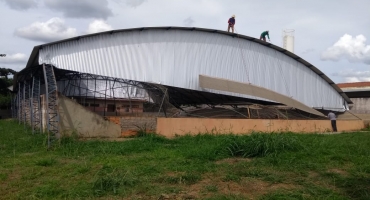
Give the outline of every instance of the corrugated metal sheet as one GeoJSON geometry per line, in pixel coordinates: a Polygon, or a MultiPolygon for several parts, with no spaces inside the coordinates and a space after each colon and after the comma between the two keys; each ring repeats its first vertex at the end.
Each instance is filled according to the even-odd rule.
{"type": "MultiPolygon", "coordinates": [[[[39,53],[39,63],[53,64],[58,68],[138,81],[149,82],[189,89],[200,90],[198,76],[200,74],[254,84],[280,93],[291,97],[311,107],[321,107],[335,109],[343,109],[343,97],[326,81],[313,71],[298,61],[278,51],[255,42],[220,34],[214,34],[197,30],[191,31],[176,29],[172,30],[154,29],[142,31],[136,30],[128,32],[119,32],[111,34],[101,34],[43,46],[39,53]]],[[[242,97],[249,97],[245,95],[224,92],[213,92],[242,97]]]]}
{"type": "Polygon", "coordinates": [[[98,98],[104,98],[105,96],[108,98],[120,98],[131,99],[150,100],[147,92],[143,89],[131,85],[118,82],[111,81],[97,80],[72,80],[70,81],[58,81],[57,86],[59,91],[64,93],[64,95],[69,96],[79,96],[89,98],[95,97],[98,98]]]}

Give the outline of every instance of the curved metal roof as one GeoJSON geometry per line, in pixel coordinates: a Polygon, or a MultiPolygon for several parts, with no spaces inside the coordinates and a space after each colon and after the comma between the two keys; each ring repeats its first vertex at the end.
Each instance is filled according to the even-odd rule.
{"type": "Polygon", "coordinates": [[[146,27],[127,29],[123,29],[108,31],[97,33],[79,36],[67,39],[49,43],[37,46],[34,47],[26,66],[26,68],[39,64],[38,61],[39,50],[46,46],[62,43],[70,41],[80,40],[80,39],[99,35],[110,34],[122,32],[144,31],[147,30],[181,30],[192,31],[196,30],[197,31],[206,32],[212,34],[220,34],[228,36],[235,38],[238,38],[246,40],[257,43],[264,46],[275,50],[293,59],[302,64],[308,68],[319,76],[324,80],[336,91],[341,95],[346,102],[353,103],[344,92],[328,77],[324,73],[314,66],[302,58],[291,52],[287,50],[267,42],[248,36],[234,33],[230,33],[225,31],[210,29],[191,27],[174,27],[170,26],[168,27],[146,27]]]}
{"type": "Polygon", "coordinates": [[[37,46],[35,46],[27,63],[26,68],[39,64],[37,59],[39,50],[43,48],[43,46],[47,46],[61,43],[69,41],[79,40],[82,38],[106,34],[111,34],[121,32],[141,31],[150,30],[171,30],[176,29],[174,30],[199,31],[206,32],[212,34],[221,34],[229,36],[235,38],[239,38],[254,42],[267,47],[275,50],[286,55],[307,67],[319,76],[324,80],[332,87],[343,97],[346,102],[353,103],[344,92],[328,77],[320,70],[302,58],[295,54],[287,50],[267,42],[248,36],[234,33],[230,33],[225,31],[210,29],[191,27],[174,27],[170,26],[168,27],[146,27],[127,29],[122,29],[103,32],[91,34],[80,36],[58,41],[45,44],[37,46]]]}

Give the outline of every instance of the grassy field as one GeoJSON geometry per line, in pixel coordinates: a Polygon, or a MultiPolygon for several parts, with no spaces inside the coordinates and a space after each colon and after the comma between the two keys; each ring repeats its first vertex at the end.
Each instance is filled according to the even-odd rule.
{"type": "Polygon", "coordinates": [[[331,135],[305,135],[287,133],[281,134],[254,134],[250,136],[218,135],[204,135],[179,137],[171,140],[154,135],[148,135],[119,142],[90,140],[80,141],[73,138],[64,138],[51,150],[46,150],[46,137],[41,134],[32,135],[30,131],[14,121],[0,120],[0,199],[210,199],[214,200],[229,199],[370,199],[370,132],[350,133],[331,135]]]}

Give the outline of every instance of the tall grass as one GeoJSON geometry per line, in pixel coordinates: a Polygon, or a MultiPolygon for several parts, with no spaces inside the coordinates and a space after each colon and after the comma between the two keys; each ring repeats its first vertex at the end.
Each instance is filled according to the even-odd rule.
{"type": "Polygon", "coordinates": [[[272,199],[370,199],[369,189],[370,185],[370,133],[357,133],[333,135],[303,135],[288,133],[275,133],[271,134],[257,133],[249,135],[221,135],[203,134],[192,136],[188,135],[169,139],[153,134],[144,134],[140,137],[120,142],[100,141],[96,140],[82,141],[75,137],[63,138],[50,150],[46,149],[45,135],[39,134],[32,135],[31,131],[14,121],[0,120],[0,186],[0,199],[30,199],[34,198],[49,199],[109,198],[116,199],[157,199],[163,194],[175,193],[179,195],[191,188],[202,188],[198,193],[199,199],[245,199],[249,196],[235,189],[244,187],[250,182],[266,182],[272,185],[277,184],[295,185],[291,190],[272,190],[269,186],[265,186],[265,195],[254,196],[253,198],[272,199]],[[229,187],[229,193],[224,193],[224,187],[233,184],[237,187],[229,187]]]}
{"type": "Polygon", "coordinates": [[[256,157],[263,157],[269,155],[277,156],[278,154],[283,153],[289,151],[296,151],[300,150],[304,148],[302,142],[296,139],[293,134],[283,134],[279,133],[265,134],[261,134],[255,133],[247,137],[232,137],[228,140],[226,145],[222,148],[226,148],[226,152],[229,156],[238,157],[245,157],[249,158],[256,157]]]}

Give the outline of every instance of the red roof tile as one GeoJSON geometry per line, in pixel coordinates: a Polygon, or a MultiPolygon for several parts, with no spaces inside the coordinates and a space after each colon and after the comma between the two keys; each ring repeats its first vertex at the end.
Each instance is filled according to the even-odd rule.
{"type": "Polygon", "coordinates": [[[340,83],[336,85],[340,88],[344,88],[359,87],[370,87],[370,82],[354,82],[352,83],[340,83]]]}

